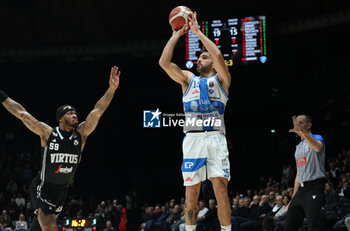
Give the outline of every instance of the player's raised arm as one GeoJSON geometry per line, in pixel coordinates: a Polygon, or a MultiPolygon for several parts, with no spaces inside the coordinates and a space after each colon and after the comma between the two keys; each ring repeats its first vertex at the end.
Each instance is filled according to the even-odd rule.
{"type": "Polygon", "coordinates": [[[160,58],[159,60],[159,64],[162,68],[169,76],[172,79],[181,85],[183,89],[183,93],[187,88],[187,86],[191,77],[192,77],[193,73],[189,71],[182,70],[179,66],[172,62],[172,60],[174,49],[180,37],[186,33],[186,24],[183,28],[177,31],[173,30],[173,33],[171,37],[164,48],[160,58]]]}
{"type": "Polygon", "coordinates": [[[31,131],[41,137],[41,143],[43,147],[47,144],[45,143],[49,136],[52,130],[52,128],[44,123],[39,121],[35,118],[20,104],[9,97],[3,92],[0,89],[0,101],[7,110],[13,115],[22,121],[25,126],[31,131]]]}
{"type": "Polygon", "coordinates": [[[198,37],[202,42],[205,48],[207,49],[213,60],[214,66],[217,73],[217,75],[222,85],[226,92],[228,94],[228,90],[231,83],[231,76],[228,70],[228,68],[225,62],[221,52],[215,44],[207,37],[201,32],[198,26],[197,17],[196,18],[197,14],[198,13],[194,12],[193,17],[189,18],[189,23],[191,31],[197,35],[198,37]]]}
{"type": "Polygon", "coordinates": [[[111,68],[111,69],[109,81],[109,87],[105,93],[100,100],[96,103],[94,108],[88,115],[85,121],[80,124],[77,130],[78,130],[81,135],[85,138],[93,132],[97,125],[99,120],[104,112],[106,110],[113,98],[116,90],[119,87],[120,77],[121,72],[120,72],[118,67],[115,66],[111,68]]]}

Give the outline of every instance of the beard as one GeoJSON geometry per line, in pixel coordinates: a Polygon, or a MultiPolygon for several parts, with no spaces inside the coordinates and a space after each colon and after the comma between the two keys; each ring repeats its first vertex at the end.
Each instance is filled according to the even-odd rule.
{"type": "Polygon", "coordinates": [[[64,122],[67,126],[72,127],[74,129],[76,129],[78,127],[79,123],[75,123],[72,121],[65,119],[64,122]]]}
{"type": "Polygon", "coordinates": [[[205,65],[197,65],[197,69],[196,67],[197,72],[201,74],[201,75],[206,73],[210,72],[212,65],[212,63],[205,65]]]}

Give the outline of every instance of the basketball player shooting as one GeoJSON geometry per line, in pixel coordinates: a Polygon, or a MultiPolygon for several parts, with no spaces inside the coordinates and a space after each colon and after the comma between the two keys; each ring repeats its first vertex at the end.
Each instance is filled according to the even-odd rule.
{"type": "Polygon", "coordinates": [[[79,124],[78,119],[77,110],[73,107],[69,105],[63,105],[59,107],[56,113],[56,118],[58,121],[58,126],[53,128],[42,122],[40,122],[29,113],[26,110],[23,106],[7,96],[4,92],[0,90],[0,101],[9,112],[22,121],[27,128],[34,133],[40,136],[42,150],[41,161],[41,170],[36,178],[34,178],[31,187],[31,195],[36,216],[35,217],[31,227],[31,231],[58,231],[56,218],[62,210],[67,193],[68,183],[74,175],[80,161],[87,137],[93,132],[97,125],[100,118],[111,102],[116,90],[119,86],[120,78],[120,72],[116,66],[111,68],[109,83],[109,87],[103,96],[96,104],[94,108],[88,115],[85,121],[79,124]]]}
{"type": "Polygon", "coordinates": [[[231,230],[231,213],[227,190],[228,181],[230,178],[230,168],[227,145],[225,136],[224,113],[226,103],[228,99],[229,88],[231,81],[231,76],[225,63],[222,54],[215,44],[202,33],[199,29],[195,11],[192,17],[188,17],[190,30],[199,37],[205,48],[201,53],[197,62],[197,70],[200,76],[195,76],[192,72],[182,69],[172,61],[174,49],[180,37],[188,31],[186,23],[181,30],[174,30],[171,37],[165,46],[159,61],[159,64],[172,80],[180,84],[182,88],[185,117],[184,131],[186,135],[183,141],[183,155],[182,172],[184,183],[186,190],[185,201],[185,215],[186,231],[192,231],[196,230],[196,209],[202,181],[210,179],[213,185],[215,195],[217,200],[218,214],[221,226],[221,230],[231,230]],[[191,120],[193,123],[186,123],[191,120]]]}

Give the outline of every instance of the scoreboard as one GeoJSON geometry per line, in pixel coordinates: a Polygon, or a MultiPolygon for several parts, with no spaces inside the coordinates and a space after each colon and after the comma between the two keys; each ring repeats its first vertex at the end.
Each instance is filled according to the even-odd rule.
{"type": "MultiPolygon", "coordinates": [[[[201,31],[217,45],[224,57],[227,66],[235,66],[240,64],[259,63],[263,64],[267,62],[266,39],[266,16],[258,16],[254,17],[232,18],[198,21],[198,23],[201,31]]],[[[185,41],[186,57],[186,67],[189,69],[193,68],[197,61],[199,55],[199,51],[203,48],[203,45],[197,36],[190,30],[186,35],[185,41]]]]}
{"type": "Polygon", "coordinates": [[[88,219],[74,218],[73,219],[69,218],[67,219],[65,219],[63,226],[60,230],[65,231],[96,231],[97,229],[97,219],[95,218],[88,219]]]}

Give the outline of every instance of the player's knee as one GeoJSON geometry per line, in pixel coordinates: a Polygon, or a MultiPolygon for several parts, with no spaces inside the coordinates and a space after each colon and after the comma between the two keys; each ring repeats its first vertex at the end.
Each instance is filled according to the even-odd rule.
{"type": "Polygon", "coordinates": [[[215,193],[218,198],[217,197],[218,201],[220,197],[220,199],[224,199],[228,198],[227,185],[223,183],[219,183],[214,186],[214,189],[216,193],[215,193]]]}

